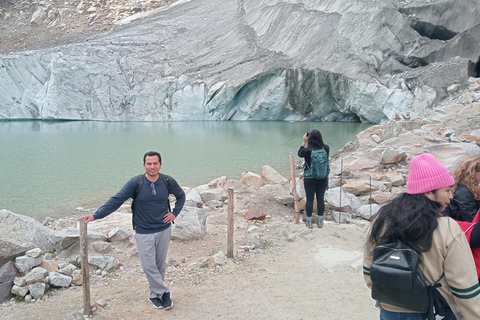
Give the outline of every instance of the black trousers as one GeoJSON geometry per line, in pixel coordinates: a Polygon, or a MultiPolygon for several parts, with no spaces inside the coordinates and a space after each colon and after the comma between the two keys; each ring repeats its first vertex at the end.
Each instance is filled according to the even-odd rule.
{"type": "Polygon", "coordinates": [[[317,203],[317,215],[323,216],[325,208],[325,204],[324,200],[325,192],[328,186],[328,178],[322,179],[304,178],[304,185],[306,196],[306,202],[305,209],[307,217],[312,217],[313,207],[314,198],[316,197],[317,203]]]}

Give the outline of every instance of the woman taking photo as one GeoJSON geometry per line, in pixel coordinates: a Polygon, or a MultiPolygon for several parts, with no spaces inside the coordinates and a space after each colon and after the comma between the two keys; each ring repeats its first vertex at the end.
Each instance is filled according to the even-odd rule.
{"type": "MultiPolygon", "coordinates": [[[[323,217],[325,207],[324,198],[325,192],[328,186],[328,172],[326,178],[318,179],[304,175],[304,185],[306,196],[306,202],[305,207],[306,215],[306,219],[305,223],[308,228],[313,228],[312,216],[314,199],[316,196],[317,204],[317,227],[322,228],[324,224],[323,217]]],[[[313,151],[322,149],[326,151],[326,157],[327,165],[328,167],[329,148],[330,147],[323,142],[322,134],[317,130],[315,129],[310,132],[303,135],[303,142],[298,152],[298,156],[304,158],[305,164],[305,168],[312,168],[312,161],[311,156],[313,151]],[[308,147],[305,146],[308,140],[308,147]]]]}
{"type": "MultiPolygon", "coordinates": [[[[417,252],[420,257],[420,268],[423,272],[428,285],[433,285],[437,280],[442,285],[437,289],[444,298],[458,319],[480,319],[480,290],[475,269],[475,265],[470,248],[465,236],[457,223],[443,213],[453,196],[452,192],[454,183],[454,179],[446,167],[441,164],[432,154],[426,153],[414,157],[411,161],[407,181],[407,192],[399,195],[379,210],[370,226],[364,254],[364,278],[368,287],[372,289],[372,281],[370,275],[374,249],[377,245],[395,242],[400,240],[417,252]]],[[[427,319],[427,311],[413,311],[379,301],[380,313],[380,320],[401,319],[427,319]]]]}

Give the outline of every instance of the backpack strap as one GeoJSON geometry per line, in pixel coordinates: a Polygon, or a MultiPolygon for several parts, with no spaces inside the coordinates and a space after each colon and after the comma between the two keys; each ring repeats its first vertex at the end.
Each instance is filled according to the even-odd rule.
{"type": "Polygon", "coordinates": [[[437,287],[441,287],[441,283],[440,285],[439,283],[443,277],[444,277],[445,273],[442,273],[442,274],[439,278],[432,286],[433,288],[433,286],[437,287]]]}
{"type": "Polygon", "coordinates": [[[169,194],[173,193],[171,191],[171,187],[170,182],[167,176],[163,174],[159,173],[159,174],[163,180],[167,188],[169,194]]]}
{"type": "MultiPolygon", "coordinates": [[[[162,178],[167,188],[169,196],[172,193],[171,190],[170,182],[167,176],[163,174],[159,173],[159,174],[162,178]]],[[[170,212],[171,212],[171,208],[170,203],[168,196],[167,197],[167,203],[169,211],[170,212]]],[[[172,222],[173,224],[173,221],[172,222]]]]}
{"type": "Polygon", "coordinates": [[[144,178],[143,180],[144,174],[141,174],[136,176],[136,185],[134,190],[134,194],[132,198],[134,200],[135,200],[138,194],[138,193],[141,188],[143,184],[144,178]]]}
{"type": "Polygon", "coordinates": [[[134,215],[135,209],[134,211],[134,206],[135,200],[139,192],[139,191],[143,185],[144,178],[144,174],[140,174],[135,177],[136,179],[136,183],[133,196],[132,198],[133,200],[131,204],[132,218],[132,225],[134,230],[135,230],[134,215]]]}

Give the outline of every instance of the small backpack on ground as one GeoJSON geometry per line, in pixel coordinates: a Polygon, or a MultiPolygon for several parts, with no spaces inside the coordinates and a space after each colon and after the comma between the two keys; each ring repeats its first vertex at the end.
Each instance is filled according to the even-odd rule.
{"type": "Polygon", "coordinates": [[[323,179],[328,177],[330,170],[328,158],[328,155],[325,149],[320,149],[311,151],[311,163],[310,168],[306,161],[303,176],[306,178],[323,179]]]}
{"type": "Polygon", "coordinates": [[[456,319],[451,309],[448,304],[436,288],[441,287],[440,280],[443,278],[444,274],[431,286],[426,284],[424,275],[419,265],[420,261],[418,253],[401,241],[393,243],[389,243],[377,246],[374,250],[372,264],[370,270],[370,275],[372,283],[372,289],[371,294],[373,299],[386,303],[414,311],[427,313],[427,319],[434,320],[436,315],[443,316],[443,320],[454,320],[456,319]]]}

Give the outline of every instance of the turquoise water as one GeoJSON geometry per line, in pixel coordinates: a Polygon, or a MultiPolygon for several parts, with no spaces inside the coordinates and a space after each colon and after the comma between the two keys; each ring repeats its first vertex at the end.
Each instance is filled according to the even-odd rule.
{"type": "Polygon", "coordinates": [[[183,186],[194,187],[224,175],[231,179],[239,179],[243,170],[259,173],[263,165],[268,164],[288,178],[290,174],[289,152],[293,152],[295,161],[299,160],[296,154],[301,143],[303,133],[317,128],[322,132],[325,143],[329,144],[333,153],[341,148],[359,132],[369,127],[370,124],[318,122],[177,122],[148,122],[26,121],[0,121],[0,209],[6,209],[41,221],[46,217],[58,218],[71,215],[77,207],[97,207],[118,191],[129,178],[143,172],[143,153],[152,150],[160,152],[162,156],[162,172],[172,176],[183,186]]]}

